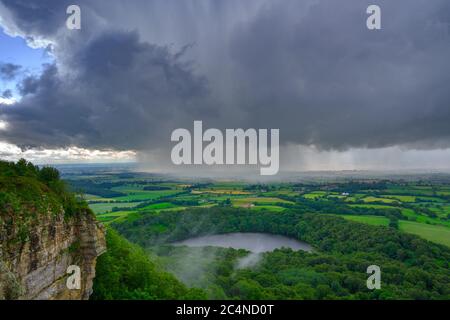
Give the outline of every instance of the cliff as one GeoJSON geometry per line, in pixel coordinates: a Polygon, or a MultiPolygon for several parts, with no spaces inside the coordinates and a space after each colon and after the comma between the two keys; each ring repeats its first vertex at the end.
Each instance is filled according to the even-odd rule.
{"type": "MultiPolygon", "coordinates": [[[[9,175],[1,177],[6,171],[0,172],[0,299],[88,299],[92,291],[92,285],[95,274],[96,258],[106,250],[105,233],[103,228],[96,220],[91,211],[71,194],[63,189],[58,176],[45,182],[42,178],[42,173],[35,167],[36,177],[27,173],[18,176],[15,171],[9,175]],[[73,273],[67,274],[68,268],[72,265],[78,266],[80,271],[80,289],[69,289],[66,284],[68,279],[73,273]]],[[[5,169],[5,163],[0,163],[0,169],[5,169]]]]}
{"type": "Polygon", "coordinates": [[[2,217],[2,225],[0,229],[0,237],[1,241],[0,250],[0,299],[87,299],[92,291],[92,284],[95,273],[96,258],[105,251],[106,246],[103,229],[90,214],[82,214],[70,219],[64,219],[64,213],[55,215],[41,216],[33,221],[29,221],[27,241],[20,241],[22,227],[11,217],[2,217]],[[81,275],[81,289],[77,290],[67,288],[66,284],[68,275],[66,269],[71,265],[76,265],[80,267],[81,275]]]}

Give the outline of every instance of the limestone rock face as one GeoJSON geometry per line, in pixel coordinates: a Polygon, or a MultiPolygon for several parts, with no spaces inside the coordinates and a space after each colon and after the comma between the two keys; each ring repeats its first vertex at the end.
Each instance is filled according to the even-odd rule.
{"type": "Polygon", "coordinates": [[[106,250],[105,234],[103,226],[95,220],[94,216],[88,212],[84,212],[68,217],[62,212],[57,214],[50,212],[46,215],[30,212],[26,215],[17,215],[0,212],[0,299],[88,299],[92,291],[92,286],[95,275],[96,258],[106,250]],[[78,266],[80,270],[80,289],[68,289],[67,280],[72,275],[67,273],[67,268],[72,265],[78,266]]]}

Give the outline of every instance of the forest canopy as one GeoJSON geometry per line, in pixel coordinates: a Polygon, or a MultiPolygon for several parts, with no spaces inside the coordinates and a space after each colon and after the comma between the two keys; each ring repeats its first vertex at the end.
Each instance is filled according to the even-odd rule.
{"type": "Polygon", "coordinates": [[[279,213],[266,211],[256,212],[245,209],[221,207],[204,209],[191,209],[175,212],[165,212],[161,214],[147,214],[111,225],[129,240],[159,254],[171,264],[180,263],[175,258],[180,252],[180,248],[168,246],[171,242],[205,234],[240,232],[259,232],[283,235],[307,242],[316,249],[311,253],[281,249],[266,253],[258,267],[248,269],[236,270],[235,265],[242,252],[230,249],[208,267],[205,277],[211,280],[201,284],[211,298],[248,299],[444,299],[450,297],[450,274],[449,269],[450,251],[447,247],[429,242],[416,236],[402,233],[392,227],[375,227],[345,220],[341,218],[327,215],[304,213],[292,210],[279,213]],[[366,286],[367,267],[374,264],[380,266],[382,271],[382,290],[368,290],[366,286]]]}

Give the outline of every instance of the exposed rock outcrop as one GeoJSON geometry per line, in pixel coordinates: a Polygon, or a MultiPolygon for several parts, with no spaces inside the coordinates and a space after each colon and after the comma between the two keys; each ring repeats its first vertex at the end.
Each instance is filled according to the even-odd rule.
{"type": "Polygon", "coordinates": [[[6,212],[0,212],[0,299],[88,299],[92,291],[92,283],[95,276],[96,258],[106,250],[104,229],[90,212],[81,212],[72,216],[67,216],[62,211],[58,213],[39,214],[31,210],[25,214],[19,215],[6,212]],[[81,273],[81,289],[69,289],[66,284],[68,276],[67,269],[71,265],[79,266],[81,273]]]}

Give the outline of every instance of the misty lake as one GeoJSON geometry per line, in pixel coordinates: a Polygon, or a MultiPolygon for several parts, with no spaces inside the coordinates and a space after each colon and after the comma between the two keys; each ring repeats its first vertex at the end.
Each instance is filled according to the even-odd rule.
{"type": "Polygon", "coordinates": [[[275,249],[284,247],[286,248],[290,248],[295,251],[300,250],[311,252],[312,248],[309,244],[295,239],[282,236],[262,233],[231,233],[227,234],[219,234],[190,238],[182,241],[171,243],[171,245],[180,246],[198,247],[211,246],[239,249],[245,249],[254,253],[259,253],[271,251],[275,249]]]}

